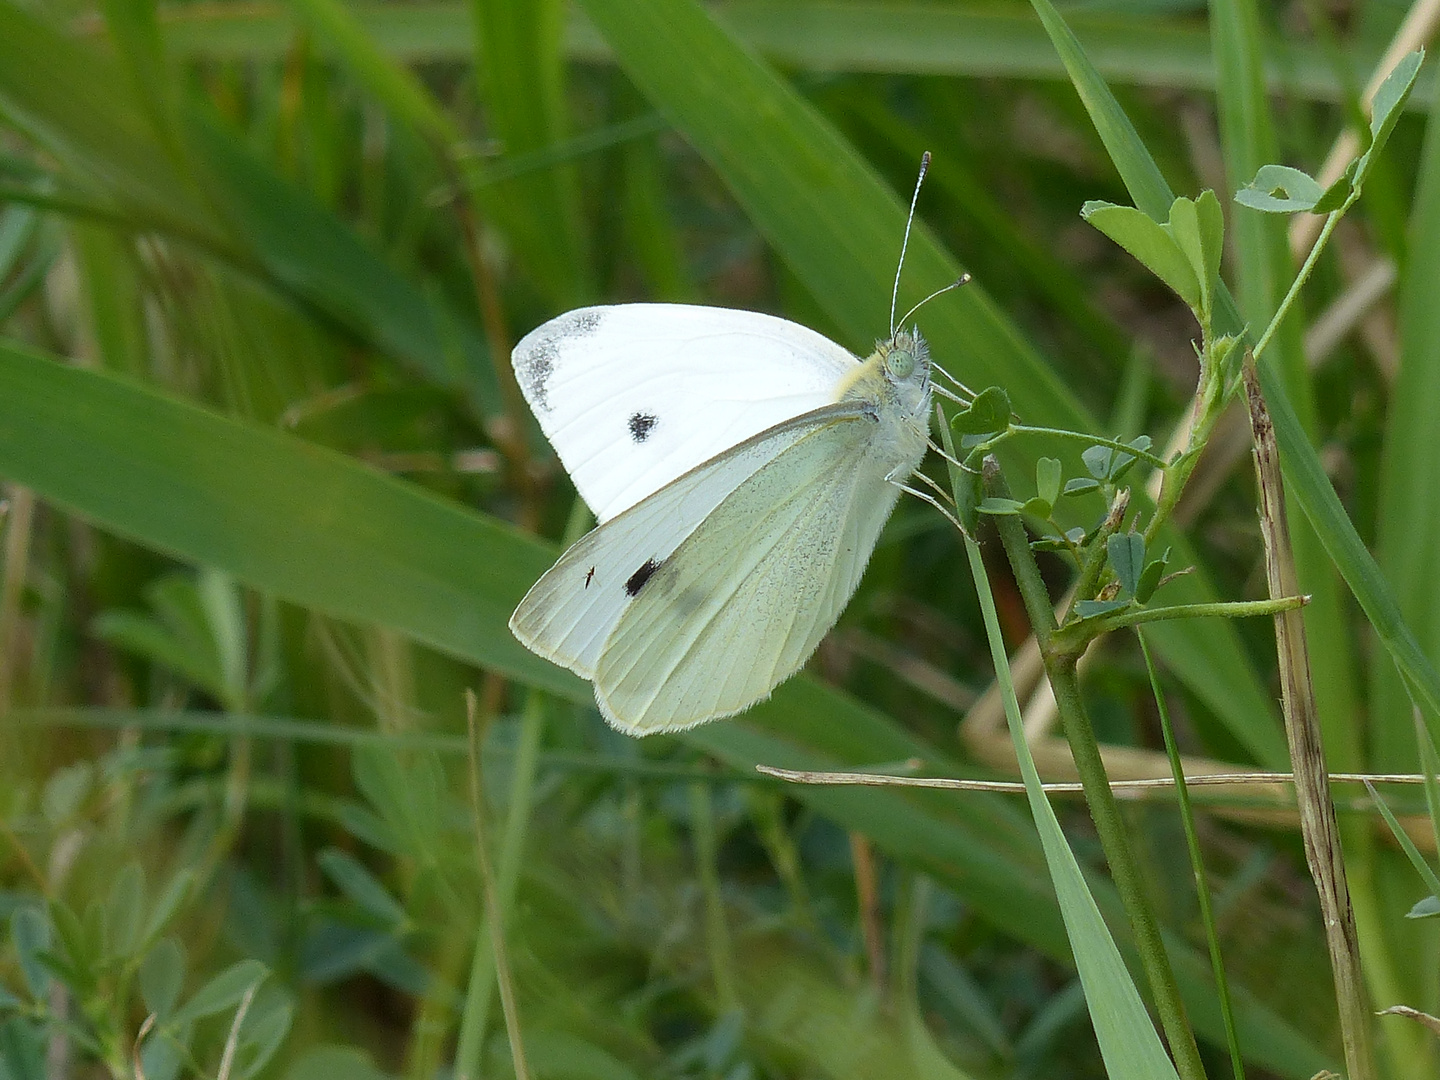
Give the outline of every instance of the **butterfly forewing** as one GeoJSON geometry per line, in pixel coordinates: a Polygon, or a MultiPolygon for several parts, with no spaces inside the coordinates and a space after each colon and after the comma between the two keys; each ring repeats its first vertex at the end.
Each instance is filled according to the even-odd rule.
{"type": "Polygon", "coordinates": [[[802,667],[848,602],[899,492],[870,453],[870,419],[863,417],[820,424],[735,488],[681,543],[623,611],[600,653],[594,676],[599,704],[612,724],[634,734],[679,729],[739,711],[768,696],[773,687],[802,667]]]}
{"type": "Polygon", "coordinates": [[[584,536],[533,586],[510,619],[511,630],[527,648],[592,680],[608,639],[628,607],[646,591],[652,577],[666,565],[675,551],[724,500],[758,472],[817,429],[861,415],[862,409],[853,403],[827,407],[786,422],[730,448],[584,536]]]}
{"type": "Polygon", "coordinates": [[[761,313],[689,305],[635,304],[585,308],[559,316],[526,335],[513,351],[512,364],[523,393],[578,490],[601,522],[608,521],[685,473],[762,431],[833,402],[837,385],[858,364],[857,358],[820,334],[795,323],[761,313]]]}

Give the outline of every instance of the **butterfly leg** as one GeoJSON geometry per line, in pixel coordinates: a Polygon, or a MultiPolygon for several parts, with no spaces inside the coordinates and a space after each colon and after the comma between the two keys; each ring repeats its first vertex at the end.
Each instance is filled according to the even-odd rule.
{"type": "Polygon", "coordinates": [[[977,471],[952,457],[933,441],[927,439],[927,443],[928,447],[948,463],[966,472],[975,473],[977,471]]]}
{"type": "Polygon", "coordinates": [[[888,481],[894,484],[902,491],[922,500],[935,508],[964,535],[969,535],[965,528],[951,512],[938,500],[928,493],[911,487],[900,481],[892,479],[888,481]]]}

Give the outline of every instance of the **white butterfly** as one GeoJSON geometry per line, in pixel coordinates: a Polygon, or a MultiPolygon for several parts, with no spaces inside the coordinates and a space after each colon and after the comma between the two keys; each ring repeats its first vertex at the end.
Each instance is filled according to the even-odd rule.
{"type": "Polygon", "coordinates": [[[805,664],[851,597],[902,487],[927,452],[931,389],[929,352],[918,332],[893,332],[864,362],[815,331],[783,319],[753,312],[687,305],[637,304],[584,308],[559,316],[523,337],[511,356],[525,398],[599,525],[567,550],[527,594],[509,621],[513,633],[528,648],[592,681],[601,713],[614,727],[631,734],[674,731],[733,714],[758,702],[805,664]]]}

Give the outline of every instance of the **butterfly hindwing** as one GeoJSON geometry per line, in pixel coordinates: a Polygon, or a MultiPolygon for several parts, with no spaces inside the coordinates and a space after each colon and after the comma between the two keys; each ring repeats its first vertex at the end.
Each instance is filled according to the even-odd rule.
{"type": "Polygon", "coordinates": [[[833,402],[838,383],[859,364],[855,357],[820,334],[790,321],[756,312],[677,304],[630,304],[579,309],[557,317],[526,335],[515,348],[511,359],[520,388],[578,490],[600,522],[606,522],[694,468],[765,430],[833,402]]]}
{"type": "Polygon", "coordinates": [[[735,488],[651,575],[632,603],[625,608],[600,653],[593,678],[601,709],[612,724],[632,734],[679,729],[739,711],[760,700],[806,662],[851,597],[899,492],[870,453],[871,424],[862,419],[819,425],[735,488]]]}
{"type": "Polygon", "coordinates": [[[582,537],[530,590],[509,621],[516,637],[532,651],[593,680],[607,641],[626,611],[687,538],[735,491],[792,447],[822,427],[853,423],[864,411],[853,403],[826,407],[778,425],[723,452],[582,537]]]}

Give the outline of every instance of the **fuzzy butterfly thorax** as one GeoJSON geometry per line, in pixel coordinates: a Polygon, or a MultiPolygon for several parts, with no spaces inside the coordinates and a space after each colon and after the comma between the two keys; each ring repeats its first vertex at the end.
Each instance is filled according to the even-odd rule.
{"type": "Polygon", "coordinates": [[[873,439],[875,456],[888,462],[888,478],[901,481],[913,472],[923,458],[927,446],[931,392],[931,363],[927,343],[917,330],[896,332],[890,339],[878,341],[874,353],[837,385],[836,402],[857,400],[871,403],[880,428],[873,439]]]}

